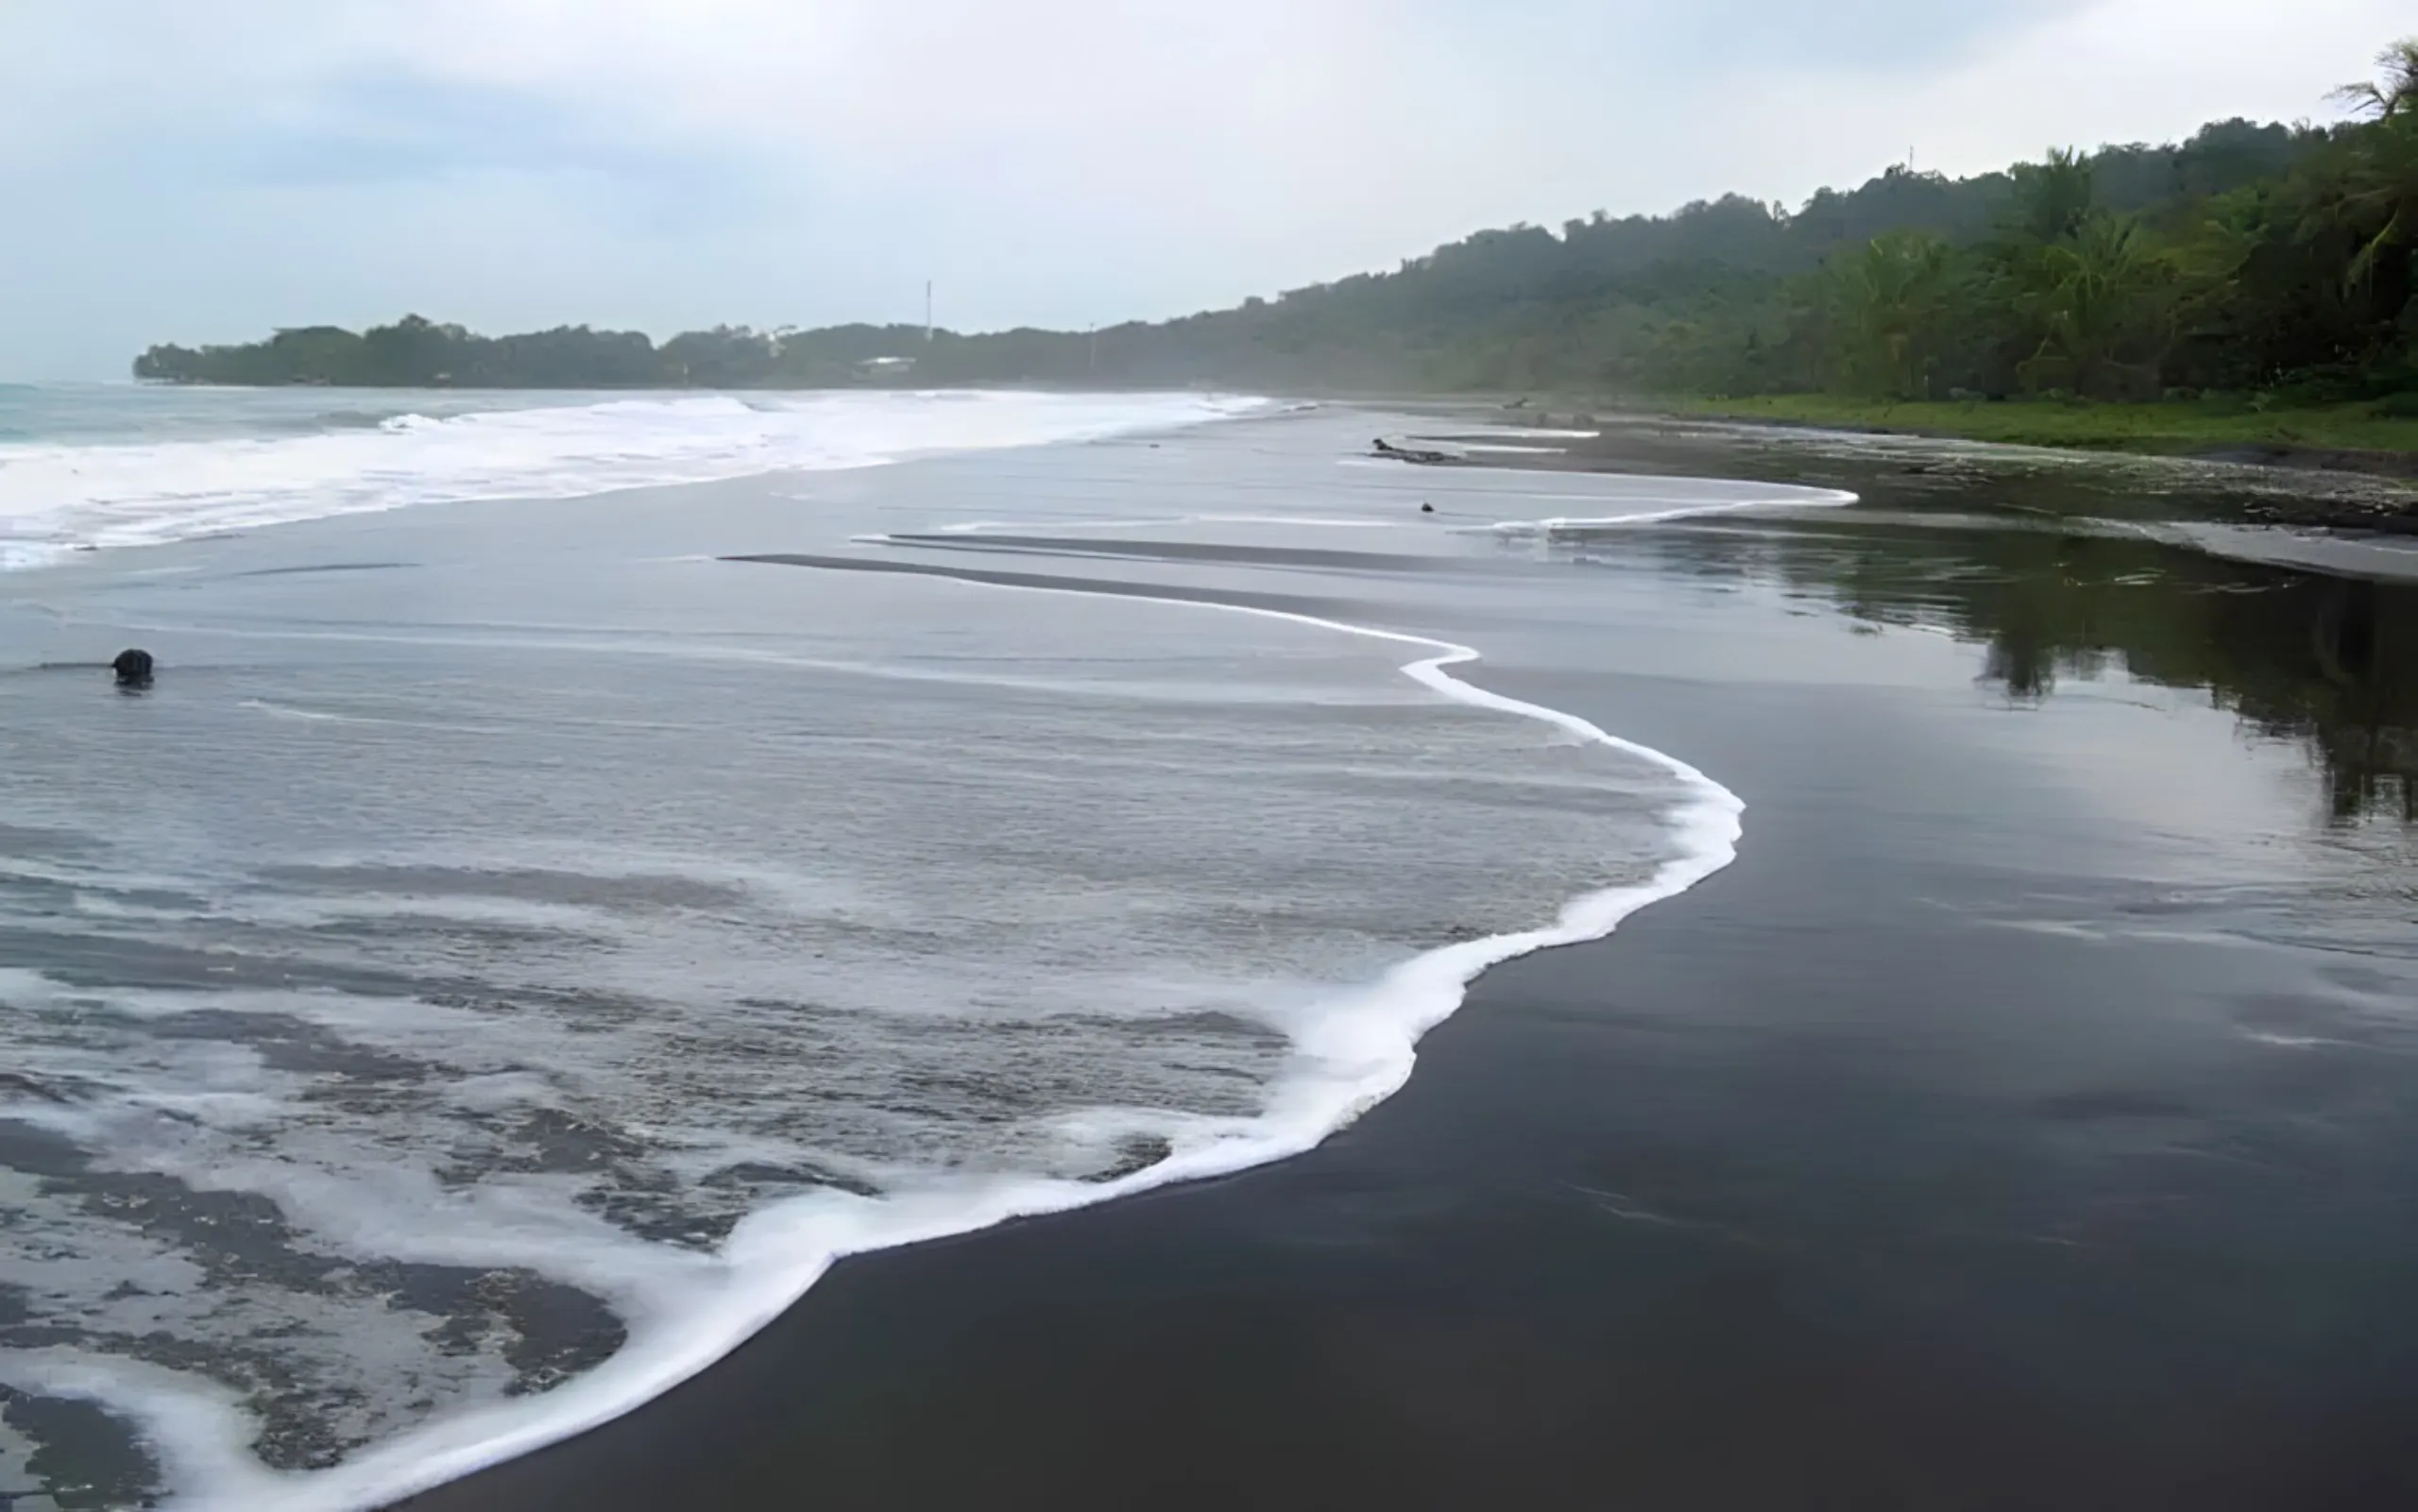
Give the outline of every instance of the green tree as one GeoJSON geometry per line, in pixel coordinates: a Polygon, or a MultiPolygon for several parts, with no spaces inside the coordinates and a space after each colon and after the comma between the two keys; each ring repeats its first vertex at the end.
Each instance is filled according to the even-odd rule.
{"type": "Polygon", "coordinates": [[[2172,267],[2130,219],[2101,215],[2086,221],[2073,236],[2041,248],[2031,258],[2023,305],[2041,335],[2040,346],[2019,369],[2026,385],[2037,389],[2068,389],[2086,397],[2111,399],[2154,397],[2159,385],[2159,364],[2171,339],[2172,267]]]}
{"type": "Polygon", "coordinates": [[[1859,249],[1834,258],[1829,272],[1838,376],[1850,387],[1879,397],[1907,399],[1929,397],[1951,314],[1951,248],[1943,239],[1924,231],[1899,230],[1882,233],[1859,249]]]}
{"type": "Polygon", "coordinates": [[[2078,235],[2097,206],[2096,177],[2092,164],[2071,149],[2052,149],[2041,163],[2018,165],[2013,171],[2013,198],[2005,223],[2005,229],[2028,245],[2045,246],[2078,235]]]}

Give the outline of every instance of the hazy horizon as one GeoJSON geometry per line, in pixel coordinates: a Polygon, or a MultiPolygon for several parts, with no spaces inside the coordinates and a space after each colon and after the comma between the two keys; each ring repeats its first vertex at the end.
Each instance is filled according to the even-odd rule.
{"type": "Polygon", "coordinates": [[[2374,0],[2311,0],[2285,14],[2256,0],[1988,0],[1947,16],[1906,0],[1828,6],[1719,0],[1674,16],[1650,4],[1538,0],[1513,24],[1465,0],[1331,0],[1307,17],[1261,0],[1176,17],[1112,0],[1050,0],[1007,16],[962,0],[885,8],[856,0],[800,9],[770,0],[604,0],[572,9],[556,0],[439,1],[400,12],[327,14],[288,0],[247,0],[166,16],[128,0],[36,1],[0,15],[0,180],[22,228],[0,253],[0,378],[114,379],[145,345],[251,340],[281,325],[380,323],[410,311],[495,332],[581,323],[645,331],[921,320],[925,279],[937,281],[940,323],[964,331],[1156,320],[1378,268],[1490,226],[1651,212],[1733,192],[1793,205],[1913,158],[1918,169],[1967,176],[2062,145],[2178,139],[2214,118],[2330,119],[2325,94],[2409,25],[2401,7],[2374,0]]]}

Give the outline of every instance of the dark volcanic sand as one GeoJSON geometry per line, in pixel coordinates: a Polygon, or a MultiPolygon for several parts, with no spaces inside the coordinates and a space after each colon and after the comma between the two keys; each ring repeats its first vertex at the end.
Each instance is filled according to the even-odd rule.
{"type": "Polygon", "coordinates": [[[1749,804],[1738,863],[1598,944],[1526,959],[1489,974],[1425,1046],[1411,1086],[1310,1156],[1219,1182],[843,1264],[780,1321],[710,1371],[609,1427],[412,1502],[422,1512],[549,1508],[1032,1507],[2287,1508],[2408,1506],[2418,1501],[2418,888],[2410,850],[2418,625],[2413,591],[2213,562],[2166,546],[2034,524],[1985,482],[1925,480],[1866,510],[1936,510],[1937,526],[1705,524],[1583,547],[1570,571],[1667,576],[1669,592],[1592,619],[1494,633],[1473,682],[1573,711],[1698,764],[1749,804]]]}
{"type": "Polygon", "coordinates": [[[2004,503],[2030,497],[2062,514],[2085,498],[2118,518],[2201,518],[2293,529],[2346,532],[2404,544],[2418,534],[2418,453],[2344,451],[2262,444],[2222,449],[2188,457],[2005,447],[1885,430],[1847,430],[1800,423],[1728,421],[1631,412],[1598,415],[1438,403],[1400,445],[1436,456],[1430,467],[1491,467],[1509,461],[1536,470],[1660,470],[1767,477],[1791,481],[1898,482],[1925,478],[1967,483],[1986,475],[2004,503]],[[1490,424],[1573,432],[1524,442],[1541,449],[1531,455],[1456,454],[1440,449],[1490,438],[1481,426],[1490,424]]]}

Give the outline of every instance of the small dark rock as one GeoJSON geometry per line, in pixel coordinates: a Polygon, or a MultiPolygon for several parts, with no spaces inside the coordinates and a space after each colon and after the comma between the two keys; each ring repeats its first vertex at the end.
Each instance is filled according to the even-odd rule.
{"type": "Polygon", "coordinates": [[[113,659],[111,666],[117,684],[122,687],[139,688],[147,686],[152,682],[154,673],[154,658],[146,651],[130,648],[122,652],[113,659]]]}

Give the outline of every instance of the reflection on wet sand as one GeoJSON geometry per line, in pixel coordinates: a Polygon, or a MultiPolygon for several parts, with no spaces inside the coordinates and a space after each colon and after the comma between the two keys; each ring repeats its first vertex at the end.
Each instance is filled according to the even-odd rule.
{"type": "MultiPolygon", "coordinates": [[[[1920,509],[1865,507],[1780,519],[1728,518],[1623,537],[1620,551],[1649,553],[1684,572],[1773,579],[1869,625],[1926,626],[1987,645],[1984,674],[2018,701],[2050,698],[2062,679],[2091,680],[2113,670],[2165,686],[2203,689],[2261,737],[2305,740],[2324,772],[2331,811],[2339,820],[2389,816],[2418,823],[2418,585],[2331,576],[2277,565],[2224,559],[2082,516],[2047,519],[2029,510],[1975,514],[1968,497],[1954,517],[1928,518],[1920,509]]],[[[1575,538],[1558,548],[1579,556],[1598,548],[1575,538]]]]}

